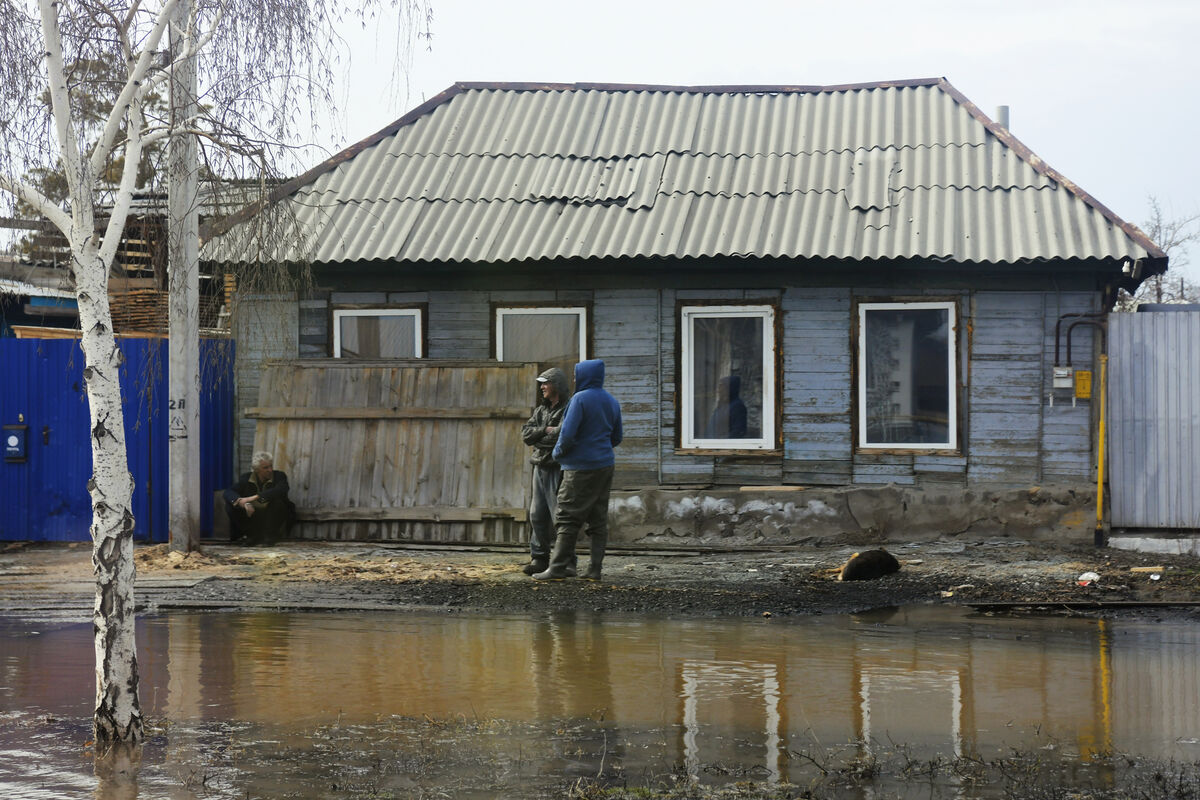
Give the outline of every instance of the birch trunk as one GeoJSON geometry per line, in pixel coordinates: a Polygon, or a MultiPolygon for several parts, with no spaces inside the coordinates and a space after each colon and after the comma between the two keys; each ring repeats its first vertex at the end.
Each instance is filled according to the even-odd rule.
{"type": "Polygon", "coordinates": [[[94,472],[87,486],[92,506],[93,571],[97,583],[93,614],[96,667],[96,695],[93,724],[96,743],[140,742],[144,735],[139,699],[135,633],[132,491],[134,486],[128,468],[119,371],[122,359],[112,328],[108,291],[108,272],[117,248],[135,184],[136,166],[141,157],[141,99],[136,90],[150,61],[149,51],[140,55],[138,68],[121,93],[121,106],[111,113],[103,136],[89,158],[81,150],[73,123],[57,4],[52,0],[39,0],[47,80],[56,142],[71,200],[70,217],[25,185],[16,187],[62,230],[70,244],[73,276],[75,281],[90,418],[89,436],[94,472]],[[122,122],[127,123],[126,165],[104,238],[97,236],[95,212],[96,178],[122,122]]]}
{"type": "MultiPolygon", "coordinates": [[[[132,492],[132,477],[128,470],[119,371],[123,359],[112,330],[107,288],[107,265],[94,247],[86,245],[73,253],[90,415],[90,439],[94,473],[88,484],[92,505],[93,570],[97,586],[93,614],[96,667],[96,695],[93,724],[96,742],[139,742],[144,738],[139,696],[135,628],[132,492]]],[[[75,241],[90,241],[82,236],[75,241]]]]}

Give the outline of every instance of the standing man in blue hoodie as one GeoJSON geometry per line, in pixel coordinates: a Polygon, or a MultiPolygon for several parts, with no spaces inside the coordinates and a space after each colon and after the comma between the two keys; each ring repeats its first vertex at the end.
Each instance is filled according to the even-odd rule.
{"type": "Polygon", "coordinates": [[[548,569],[533,575],[536,580],[562,579],[568,576],[580,529],[586,523],[590,541],[590,560],[585,579],[600,580],[608,533],[608,507],[615,462],[614,448],[622,442],[623,434],[620,406],[617,400],[603,388],[605,368],[602,360],[592,359],[579,362],[575,368],[575,392],[568,405],[552,455],[564,471],[559,493],[555,525],[557,536],[548,569]]]}

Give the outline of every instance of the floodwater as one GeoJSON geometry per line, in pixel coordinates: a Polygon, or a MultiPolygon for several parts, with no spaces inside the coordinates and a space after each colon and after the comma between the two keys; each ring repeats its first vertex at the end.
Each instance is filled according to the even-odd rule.
{"type": "MultiPolygon", "coordinates": [[[[94,678],[91,626],[0,619],[0,795],[6,798],[148,798],[493,796],[550,797],[572,780],[597,778],[628,786],[688,780],[717,784],[736,780],[805,783],[814,767],[825,772],[833,760],[901,750],[906,759],[990,758],[1017,751],[1049,751],[1072,763],[1117,753],[1188,762],[1200,760],[1200,626],[1185,623],[987,616],[941,607],[911,607],[843,617],[731,620],[667,620],[573,613],[494,617],[405,613],[177,613],[139,618],[140,696],[149,734],[136,767],[100,775],[88,743],[94,678]]],[[[954,797],[987,796],[958,787],[954,797]]]]}

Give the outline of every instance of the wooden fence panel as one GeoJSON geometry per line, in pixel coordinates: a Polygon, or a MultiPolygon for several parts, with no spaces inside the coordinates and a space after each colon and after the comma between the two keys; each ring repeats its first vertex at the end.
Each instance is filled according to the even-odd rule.
{"type": "Polygon", "coordinates": [[[274,453],[276,467],[287,473],[300,520],[292,535],[316,539],[374,539],[458,542],[511,542],[523,540],[531,475],[520,430],[534,403],[538,365],[516,362],[403,360],[365,361],[308,359],[268,363],[261,378],[259,406],[247,410],[246,417],[256,420],[255,449],[274,453]]]}

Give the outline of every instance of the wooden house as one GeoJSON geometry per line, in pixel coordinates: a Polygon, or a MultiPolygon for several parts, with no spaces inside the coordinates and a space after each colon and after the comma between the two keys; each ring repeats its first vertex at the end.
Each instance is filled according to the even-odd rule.
{"type": "MultiPolygon", "coordinates": [[[[1096,474],[1098,405],[1055,379],[1055,369],[1092,370],[1103,345],[1096,333],[1117,292],[1167,268],[1162,249],[1045,162],[942,78],[826,87],[458,84],[282,187],[272,196],[304,233],[268,246],[254,240],[251,208],[212,229],[203,257],[234,271],[248,259],[311,267],[313,291],[275,304],[276,348],[238,348],[255,358],[493,360],[569,366],[583,357],[605,360],[608,388],[623,404],[626,438],[619,451],[614,509],[627,538],[645,542],[726,538],[767,544],[831,536],[941,535],[966,530],[1090,536],[1096,474]]],[[[277,405],[248,393],[242,406],[277,405]]],[[[242,450],[249,449],[255,419],[248,419],[242,450]]],[[[366,535],[404,538],[398,527],[366,535]]]]}

